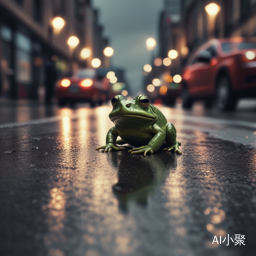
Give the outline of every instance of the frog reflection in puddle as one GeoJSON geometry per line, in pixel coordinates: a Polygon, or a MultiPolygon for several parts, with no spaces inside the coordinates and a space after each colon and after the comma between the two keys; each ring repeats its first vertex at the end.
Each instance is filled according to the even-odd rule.
{"type": "Polygon", "coordinates": [[[130,204],[134,203],[138,204],[142,206],[147,206],[148,201],[149,197],[153,195],[158,186],[163,182],[169,173],[175,171],[177,166],[177,156],[173,154],[169,155],[161,154],[151,155],[146,158],[139,156],[134,156],[130,158],[127,158],[127,152],[115,152],[108,156],[110,163],[116,168],[118,168],[118,182],[112,186],[112,190],[114,194],[117,198],[119,202],[119,207],[122,211],[127,212],[130,204]]]}

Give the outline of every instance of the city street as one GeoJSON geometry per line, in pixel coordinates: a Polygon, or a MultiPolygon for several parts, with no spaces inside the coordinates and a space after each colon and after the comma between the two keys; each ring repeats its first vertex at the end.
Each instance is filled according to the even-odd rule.
{"type": "Polygon", "coordinates": [[[182,143],[181,147],[182,155],[160,151],[146,157],[139,155],[131,155],[126,151],[103,153],[94,149],[104,144],[107,132],[113,125],[108,116],[112,108],[110,104],[91,108],[85,104],[70,108],[60,108],[55,104],[51,107],[25,101],[0,102],[0,255],[59,256],[165,256],[169,255],[190,256],[222,256],[255,255],[256,247],[255,239],[256,235],[256,100],[244,100],[239,103],[237,112],[221,113],[214,109],[205,111],[201,103],[197,103],[191,111],[184,111],[179,103],[175,108],[156,105],[177,130],[178,140],[182,143]]]}

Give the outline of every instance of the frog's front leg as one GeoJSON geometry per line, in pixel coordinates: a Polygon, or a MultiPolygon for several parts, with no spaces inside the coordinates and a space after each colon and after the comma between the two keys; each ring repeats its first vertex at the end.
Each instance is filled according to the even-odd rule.
{"type": "Polygon", "coordinates": [[[166,138],[167,148],[162,149],[169,152],[172,151],[173,151],[177,153],[178,154],[182,154],[181,149],[180,151],[179,147],[181,144],[180,142],[176,141],[176,130],[173,124],[171,123],[167,123],[166,126],[166,138]]]}
{"type": "Polygon", "coordinates": [[[112,150],[116,150],[116,151],[120,150],[124,150],[126,148],[124,147],[120,147],[116,146],[116,140],[118,136],[118,133],[115,127],[112,127],[107,134],[106,139],[106,145],[102,146],[96,148],[96,150],[104,149],[104,152],[111,152],[112,150]]]}
{"type": "Polygon", "coordinates": [[[143,152],[145,157],[148,152],[152,153],[156,152],[162,145],[164,143],[166,136],[166,132],[162,129],[156,124],[155,124],[149,128],[147,132],[150,132],[156,135],[149,141],[148,145],[142,146],[143,147],[134,148],[128,151],[129,152],[131,152],[131,154],[143,154],[143,152]]]}

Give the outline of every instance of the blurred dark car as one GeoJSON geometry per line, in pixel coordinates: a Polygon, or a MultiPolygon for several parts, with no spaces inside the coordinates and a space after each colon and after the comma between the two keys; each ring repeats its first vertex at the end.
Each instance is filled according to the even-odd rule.
{"type": "Polygon", "coordinates": [[[182,83],[182,91],[183,107],[187,109],[191,108],[195,100],[200,99],[205,99],[205,107],[211,107],[213,103],[212,99],[216,99],[216,105],[221,110],[234,110],[237,104],[238,99],[246,97],[256,97],[256,39],[251,38],[231,38],[229,39],[214,39],[201,46],[189,59],[182,73],[183,80],[182,83]]]}
{"type": "Polygon", "coordinates": [[[108,100],[112,95],[110,88],[111,88],[109,80],[106,76],[106,70],[102,69],[93,69],[82,69],[77,71],[73,76],[69,77],[65,77],[56,83],[56,95],[59,105],[63,106],[68,103],[73,104],[80,102],[89,102],[93,108],[97,102],[100,106],[104,102],[108,101],[108,100]]]}

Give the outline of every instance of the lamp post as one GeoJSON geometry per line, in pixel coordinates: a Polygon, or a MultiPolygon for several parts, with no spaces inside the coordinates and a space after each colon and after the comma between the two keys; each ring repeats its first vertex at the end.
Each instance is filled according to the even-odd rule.
{"type": "Polygon", "coordinates": [[[215,3],[211,3],[207,5],[206,4],[205,9],[208,15],[209,25],[209,39],[214,37],[214,26],[217,14],[219,13],[221,9],[220,6],[215,3]]]}

